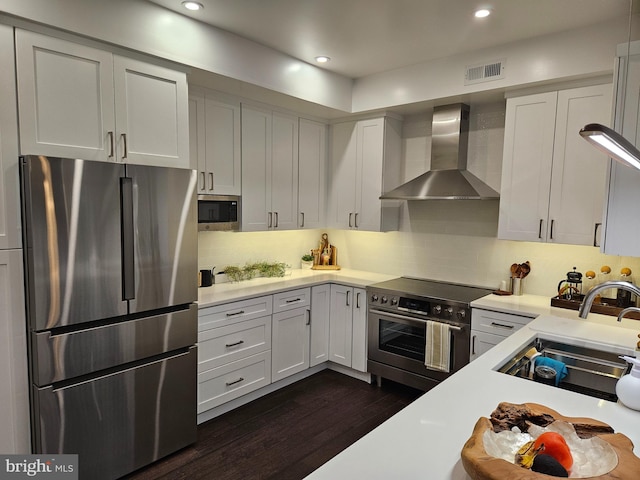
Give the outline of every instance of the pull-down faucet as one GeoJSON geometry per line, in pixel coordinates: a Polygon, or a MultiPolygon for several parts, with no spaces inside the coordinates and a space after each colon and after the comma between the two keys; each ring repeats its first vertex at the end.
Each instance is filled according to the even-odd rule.
{"type": "MultiPolygon", "coordinates": [[[[598,292],[610,288],[619,288],[631,292],[640,298],[640,288],[630,282],[620,281],[608,281],[591,288],[584,298],[579,309],[579,318],[586,318],[592,306],[594,300],[598,292]]],[[[617,320],[621,322],[622,316],[619,316],[617,320]]]]}

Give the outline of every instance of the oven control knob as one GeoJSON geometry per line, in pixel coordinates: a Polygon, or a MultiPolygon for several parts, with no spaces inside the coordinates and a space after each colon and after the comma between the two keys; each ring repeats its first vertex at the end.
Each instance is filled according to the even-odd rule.
{"type": "Polygon", "coordinates": [[[371,299],[372,302],[377,302],[379,297],[378,296],[377,294],[372,294],[371,299]]]}
{"type": "Polygon", "coordinates": [[[436,314],[440,314],[442,310],[442,309],[441,305],[435,305],[433,309],[433,312],[436,314]]]}
{"type": "Polygon", "coordinates": [[[445,312],[446,316],[451,317],[453,313],[453,308],[451,307],[447,307],[445,310],[445,312]]]}
{"type": "Polygon", "coordinates": [[[398,301],[397,297],[392,297],[391,301],[391,305],[395,305],[394,306],[398,304],[398,301]]]}
{"type": "Polygon", "coordinates": [[[466,314],[465,310],[459,310],[457,313],[457,317],[461,320],[465,319],[466,315],[466,314]]]}
{"type": "Polygon", "coordinates": [[[384,304],[386,304],[388,301],[387,297],[385,296],[384,295],[381,299],[381,303],[384,304]]]}

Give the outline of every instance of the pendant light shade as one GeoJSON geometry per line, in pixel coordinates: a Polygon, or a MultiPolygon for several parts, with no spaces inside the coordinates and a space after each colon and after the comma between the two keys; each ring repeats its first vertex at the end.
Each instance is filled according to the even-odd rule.
{"type": "Polygon", "coordinates": [[[620,163],[627,165],[640,170],[640,151],[630,142],[621,135],[610,128],[600,124],[595,123],[584,126],[579,132],[581,136],[595,147],[620,163]]]}

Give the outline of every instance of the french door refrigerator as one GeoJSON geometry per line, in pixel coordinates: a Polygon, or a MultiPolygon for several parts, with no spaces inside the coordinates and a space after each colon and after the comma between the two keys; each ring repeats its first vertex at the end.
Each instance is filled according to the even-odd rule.
{"type": "Polygon", "coordinates": [[[33,453],[57,454],[78,454],[80,479],[116,479],[195,441],[196,433],[197,250],[196,171],[24,155],[20,160],[31,393],[33,453]]]}

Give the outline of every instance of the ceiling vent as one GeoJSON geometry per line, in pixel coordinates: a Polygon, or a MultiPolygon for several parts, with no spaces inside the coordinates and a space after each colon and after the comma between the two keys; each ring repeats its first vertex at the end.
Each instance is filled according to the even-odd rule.
{"type": "Polygon", "coordinates": [[[505,70],[505,60],[497,60],[497,61],[469,66],[466,66],[465,79],[465,85],[467,85],[484,82],[502,79],[504,78],[505,70]]]}

